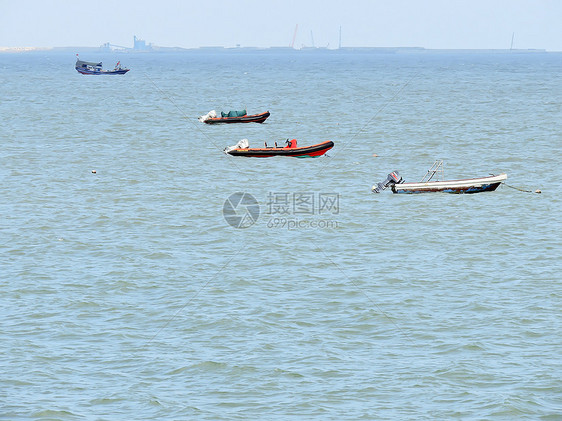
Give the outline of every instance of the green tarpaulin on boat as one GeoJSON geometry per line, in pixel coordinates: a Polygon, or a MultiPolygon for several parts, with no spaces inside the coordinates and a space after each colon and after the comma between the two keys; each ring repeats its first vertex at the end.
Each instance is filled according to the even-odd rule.
{"type": "Polygon", "coordinates": [[[247,114],[246,110],[238,111],[237,111],[232,110],[227,113],[225,112],[221,112],[221,116],[224,117],[239,117],[244,116],[247,114]]]}

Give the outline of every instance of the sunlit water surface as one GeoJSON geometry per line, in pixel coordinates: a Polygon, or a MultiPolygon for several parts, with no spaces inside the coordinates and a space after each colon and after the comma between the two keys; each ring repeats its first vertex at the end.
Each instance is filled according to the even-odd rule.
{"type": "Polygon", "coordinates": [[[559,419],[562,413],[561,181],[562,54],[427,53],[373,54],[335,52],[256,53],[112,54],[80,57],[110,65],[119,60],[133,70],[124,76],[80,76],[74,69],[73,53],[0,54],[0,299],[1,305],[0,418],[74,420],[189,419],[208,420],[289,419],[382,420],[415,419],[559,419]],[[419,181],[435,159],[444,159],[446,178],[467,178],[506,172],[509,179],[496,192],[473,195],[370,193],[370,187],[396,169],[409,181],[419,181]],[[254,147],[296,138],[302,146],[331,139],[336,147],[319,159],[255,159],[226,157],[221,150],[246,137],[254,147]],[[235,192],[246,192],[258,201],[260,214],[253,226],[233,229],[223,218],[224,201],[235,192]],[[195,119],[209,111],[245,108],[250,114],[270,110],[271,116],[263,125],[207,126],[195,119]]]}

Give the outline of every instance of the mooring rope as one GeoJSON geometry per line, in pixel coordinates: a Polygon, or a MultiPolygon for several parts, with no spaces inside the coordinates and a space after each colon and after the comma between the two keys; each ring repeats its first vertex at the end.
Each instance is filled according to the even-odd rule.
{"type": "MultiPolygon", "coordinates": [[[[525,190],[514,186],[509,185],[504,182],[503,184],[506,186],[511,188],[522,192],[533,193],[533,191],[529,190],[525,190]]],[[[534,191],[534,193],[541,193],[541,190],[538,189],[534,191]]]]}
{"type": "MultiPolygon", "coordinates": [[[[529,190],[525,190],[514,186],[512,186],[504,182],[500,183],[502,184],[513,189],[523,192],[529,193],[533,193],[533,191],[529,190]]],[[[543,192],[539,189],[538,189],[534,191],[534,193],[535,193],[539,194],[543,192]]],[[[497,174],[489,173],[490,175],[494,176],[497,174]]]]}

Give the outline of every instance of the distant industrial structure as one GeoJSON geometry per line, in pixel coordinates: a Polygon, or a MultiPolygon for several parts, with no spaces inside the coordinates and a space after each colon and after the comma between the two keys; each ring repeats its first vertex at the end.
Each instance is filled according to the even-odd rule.
{"type": "Polygon", "coordinates": [[[337,48],[331,48],[329,43],[325,46],[317,46],[312,29],[310,32],[310,47],[302,43],[300,47],[296,46],[299,29],[299,24],[295,24],[291,41],[288,46],[252,47],[235,44],[235,47],[213,46],[206,46],[193,48],[173,47],[164,47],[152,44],[134,35],[132,46],[126,46],[118,45],[107,42],[97,47],[79,47],[75,46],[42,48],[36,47],[0,47],[0,53],[9,52],[57,51],[71,51],[76,53],[78,49],[83,52],[98,53],[159,53],[163,52],[224,53],[241,53],[254,52],[265,53],[269,52],[276,53],[292,53],[296,52],[309,53],[336,52],[343,54],[349,53],[382,54],[438,53],[445,53],[459,51],[466,53],[511,53],[515,54],[532,53],[547,53],[545,49],[514,49],[514,33],[512,33],[510,48],[502,49],[462,49],[458,50],[450,49],[426,49],[422,47],[362,47],[344,46],[345,42],[342,38],[342,26],[339,26],[339,30],[337,48]]]}
{"type": "Polygon", "coordinates": [[[107,51],[120,50],[124,50],[131,51],[129,50],[138,51],[149,51],[153,49],[151,42],[147,45],[145,40],[139,38],[135,35],[134,37],[133,48],[128,47],[119,45],[112,44],[108,42],[101,45],[100,48],[107,51]]]}
{"type": "Polygon", "coordinates": [[[146,41],[138,38],[137,38],[135,34],[134,39],[134,44],[133,49],[137,51],[144,51],[151,50],[152,48],[152,44],[148,44],[148,46],[147,47],[146,41]]]}

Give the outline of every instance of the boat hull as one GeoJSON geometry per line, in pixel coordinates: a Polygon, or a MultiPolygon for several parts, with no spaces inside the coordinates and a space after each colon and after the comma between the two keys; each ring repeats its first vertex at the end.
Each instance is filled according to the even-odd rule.
{"type": "Polygon", "coordinates": [[[128,72],[130,69],[108,70],[94,71],[96,70],[89,70],[81,68],[76,68],[77,71],[82,74],[87,75],[122,75],[128,72]]]}
{"type": "Polygon", "coordinates": [[[501,175],[470,179],[439,181],[430,182],[408,183],[394,184],[391,188],[393,193],[408,194],[412,194],[434,192],[438,192],[462,194],[470,194],[496,190],[499,185],[507,179],[507,174],[499,174],[501,175]]]}
{"type": "Polygon", "coordinates": [[[204,121],[207,124],[219,124],[226,123],[224,124],[239,123],[263,123],[270,115],[269,111],[262,113],[253,115],[249,115],[236,117],[224,117],[210,118],[204,121]]]}
{"type": "Polygon", "coordinates": [[[323,155],[335,145],[332,141],[327,141],[312,146],[292,148],[259,148],[237,149],[226,152],[233,156],[255,157],[262,158],[277,156],[284,156],[300,158],[314,158],[323,155]]]}

